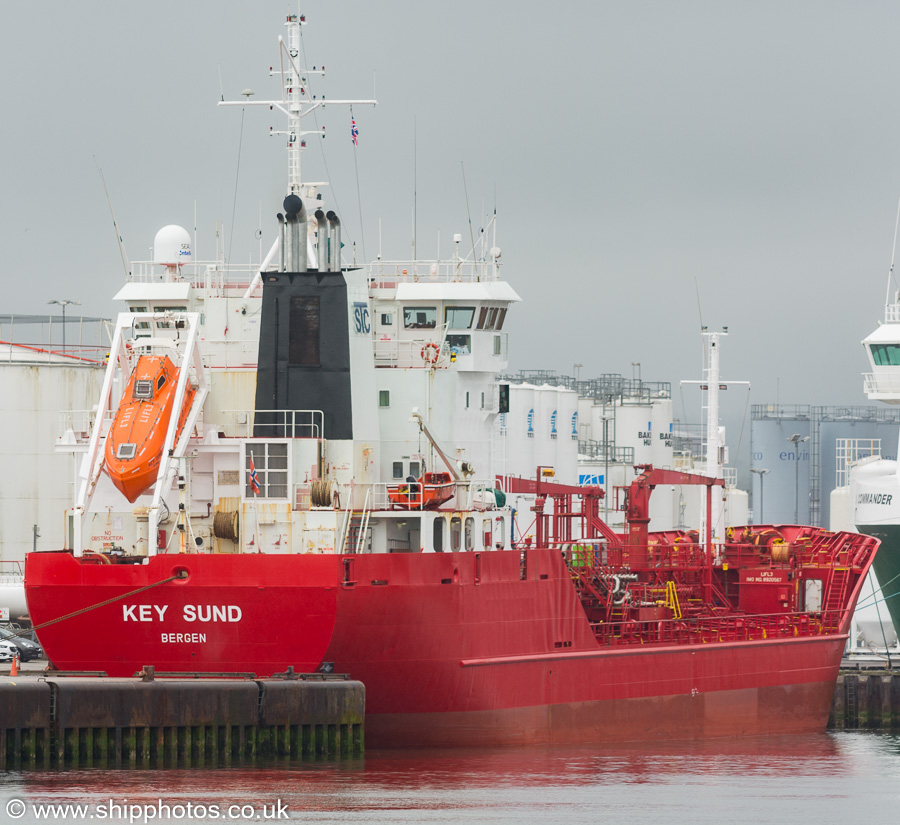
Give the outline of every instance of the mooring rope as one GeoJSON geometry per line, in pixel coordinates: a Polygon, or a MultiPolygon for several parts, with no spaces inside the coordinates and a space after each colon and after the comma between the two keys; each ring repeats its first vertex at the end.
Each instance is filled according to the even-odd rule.
{"type": "Polygon", "coordinates": [[[43,623],[21,632],[12,634],[12,637],[6,638],[20,637],[45,628],[56,623],[84,614],[91,611],[144,592],[172,581],[186,577],[185,572],[180,573],[154,583],[120,595],[111,598],[99,603],[82,608],[78,610],[43,623]]]}

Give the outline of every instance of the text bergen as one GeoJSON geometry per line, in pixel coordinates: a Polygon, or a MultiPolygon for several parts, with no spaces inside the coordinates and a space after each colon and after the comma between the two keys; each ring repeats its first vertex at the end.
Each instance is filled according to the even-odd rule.
{"type": "MultiPolygon", "coordinates": [[[[182,612],[182,619],[187,622],[239,622],[242,618],[241,608],[235,605],[184,605],[182,612]]],[[[169,605],[143,604],[137,605],[123,606],[123,621],[151,622],[156,621],[164,621],[169,605]]]]}

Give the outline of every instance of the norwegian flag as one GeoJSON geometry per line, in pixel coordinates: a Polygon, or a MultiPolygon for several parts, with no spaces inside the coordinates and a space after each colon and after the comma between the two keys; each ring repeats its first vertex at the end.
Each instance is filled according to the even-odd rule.
{"type": "Polygon", "coordinates": [[[358,129],[354,118],[351,114],[351,137],[354,144],[358,146],[358,129]]]}
{"type": "Polygon", "coordinates": [[[259,481],[257,471],[256,471],[252,454],[250,456],[250,462],[249,483],[254,495],[258,495],[260,491],[259,481]]]}

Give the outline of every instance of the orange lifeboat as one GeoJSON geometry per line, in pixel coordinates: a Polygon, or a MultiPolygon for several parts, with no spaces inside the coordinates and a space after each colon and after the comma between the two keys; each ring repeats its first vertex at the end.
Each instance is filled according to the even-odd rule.
{"type": "Polygon", "coordinates": [[[387,489],[388,497],[394,509],[436,509],[455,495],[456,486],[448,473],[426,473],[418,480],[411,479],[402,485],[389,485],[387,489]]]}
{"type": "MultiPolygon", "coordinates": [[[[140,357],[130,377],[106,440],[105,457],[105,469],[116,487],[132,503],[156,482],[166,435],[172,415],[179,371],[168,357],[144,355],[140,357]]],[[[193,402],[195,389],[187,382],[176,434],[177,441],[193,402]]]]}

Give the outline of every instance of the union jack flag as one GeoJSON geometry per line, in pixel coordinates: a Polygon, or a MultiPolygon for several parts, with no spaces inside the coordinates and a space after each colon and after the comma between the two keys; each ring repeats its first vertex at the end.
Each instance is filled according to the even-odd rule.
{"type": "Polygon", "coordinates": [[[250,461],[249,483],[252,491],[256,496],[260,493],[260,486],[257,471],[256,471],[253,458],[251,453],[250,461]]]}
{"type": "Polygon", "coordinates": [[[353,116],[351,116],[351,137],[354,145],[358,145],[358,129],[353,116]]]}

